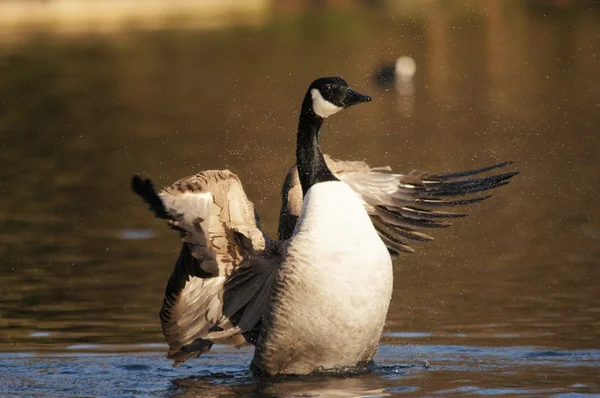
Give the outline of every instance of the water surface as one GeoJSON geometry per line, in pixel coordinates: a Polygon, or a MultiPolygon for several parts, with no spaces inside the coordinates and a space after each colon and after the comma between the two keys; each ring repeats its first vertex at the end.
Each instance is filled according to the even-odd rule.
{"type": "Polygon", "coordinates": [[[600,205],[600,140],[600,28],[597,8],[579,8],[558,12],[514,2],[489,1],[472,8],[431,6],[411,11],[353,9],[302,13],[275,13],[264,26],[213,31],[176,30],[65,37],[37,36],[0,47],[0,254],[0,372],[4,381],[0,393],[6,395],[294,396],[482,395],[551,395],[600,393],[600,205]],[[373,95],[374,101],[330,118],[321,137],[324,150],[338,158],[361,160],[406,172],[415,168],[449,172],[511,159],[522,173],[487,202],[470,206],[471,216],[436,234],[436,241],[417,246],[417,253],[395,258],[395,287],[384,338],[372,373],[344,378],[318,377],[308,379],[256,380],[247,372],[252,350],[218,346],[208,355],[174,370],[163,356],[165,349],[157,315],[165,286],[179,248],[178,236],[153,217],[127,187],[132,174],[145,172],[161,186],[203,169],[228,168],[239,175],[269,234],[275,236],[280,184],[294,157],[296,117],[305,88],[314,77],[342,74],[357,90],[373,95]],[[418,64],[413,96],[403,97],[374,83],[371,71],[403,54],[410,54],[418,64]]]}

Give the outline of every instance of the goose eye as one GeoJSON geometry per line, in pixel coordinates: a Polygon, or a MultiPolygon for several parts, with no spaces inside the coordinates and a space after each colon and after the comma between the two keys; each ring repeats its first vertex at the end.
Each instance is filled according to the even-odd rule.
{"type": "Polygon", "coordinates": [[[327,84],[324,86],[324,90],[327,92],[331,92],[332,91],[332,87],[331,84],[327,84]]]}

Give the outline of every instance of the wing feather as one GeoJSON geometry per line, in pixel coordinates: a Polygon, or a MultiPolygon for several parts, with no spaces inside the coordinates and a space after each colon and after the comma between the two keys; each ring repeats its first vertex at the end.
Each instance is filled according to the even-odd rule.
{"type": "Polygon", "coordinates": [[[184,243],[166,288],[160,319],[169,348],[168,357],[174,360],[176,366],[188,359],[208,351],[215,341],[254,331],[259,326],[260,320],[267,306],[271,283],[280,263],[281,256],[278,244],[268,239],[261,230],[252,204],[247,198],[237,176],[227,170],[223,171],[207,171],[183,179],[157,193],[150,180],[134,177],[132,187],[149,205],[157,217],[167,219],[171,227],[180,232],[184,243]]]}
{"type": "MultiPolygon", "coordinates": [[[[348,162],[333,159],[326,155],[326,162],[337,178],[346,183],[359,195],[378,233],[392,254],[415,251],[406,241],[428,241],[434,238],[421,231],[451,226],[446,220],[465,217],[469,213],[441,209],[470,204],[489,199],[492,195],[482,193],[507,184],[511,178],[518,174],[518,170],[483,176],[481,174],[498,170],[512,164],[512,162],[504,162],[474,170],[437,174],[422,172],[416,170],[406,174],[394,174],[389,167],[381,167],[373,168],[363,162],[348,162]]],[[[302,205],[302,194],[296,168],[294,165],[287,174],[282,191],[282,208],[280,222],[280,239],[286,239],[291,236],[302,205]]]]}

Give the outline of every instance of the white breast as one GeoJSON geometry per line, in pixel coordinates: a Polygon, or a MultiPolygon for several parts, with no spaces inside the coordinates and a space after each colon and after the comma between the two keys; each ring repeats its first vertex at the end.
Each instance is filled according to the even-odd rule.
{"type": "Polygon", "coordinates": [[[377,293],[373,292],[372,284],[392,286],[391,260],[387,249],[377,234],[367,213],[360,199],[352,189],[343,182],[336,181],[316,184],[308,191],[303,204],[303,208],[290,243],[289,249],[295,261],[302,264],[303,272],[314,283],[323,283],[324,290],[332,291],[338,290],[339,295],[347,294],[347,289],[356,297],[363,295],[365,300],[372,300],[377,293]]]}
{"type": "MultiPolygon", "coordinates": [[[[314,250],[321,247],[327,252],[334,252],[338,249],[349,251],[349,244],[360,244],[366,241],[370,243],[374,241],[380,241],[359,197],[347,184],[337,181],[316,184],[309,189],[303,201],[303,207],[292,238],[296,244],[300,244],[303,238],[307,238],[314,250]]],[[[377,246],[367,250],[371,253],[381,248],[377,246]]]]}

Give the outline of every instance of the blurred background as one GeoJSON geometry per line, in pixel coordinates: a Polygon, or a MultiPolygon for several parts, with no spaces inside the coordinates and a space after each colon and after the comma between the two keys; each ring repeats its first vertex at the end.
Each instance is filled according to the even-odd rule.
{"type": "Polygon", "coordinates": [[[420,169],[434,172],[457,171],[511,159],[522,173],[490,200],[470,207],[471,216],[435,233],[436,241],[417,246],[417,253],[395,258],[395,289],[384,341],[389,344],[457,344],[499,346],[546,346],[564,349],[596,349],[600,340],[600,141],[600,2],[579,0],[357,0],[307,1],[234,0],[222,1],[160,0],[0,0],[0,350],[4,352],[61,352],[80,349],[119,350],[165,349],[157,315],[165,286],[180,248],[179,237],[153,216],[128,188],[133,173],[148,173],[159,187],[204,169],[228,168],[239,175],[269,235],[275,237],[282,179],[294,161],[297,114],[308,83],[319,76],[342,75],[358,91],[371,95],[374,101],[328,119],[322,135],[323,151],[341,159],[364,160],[374,166],[390,165],[397,173],[420,169]]]}

